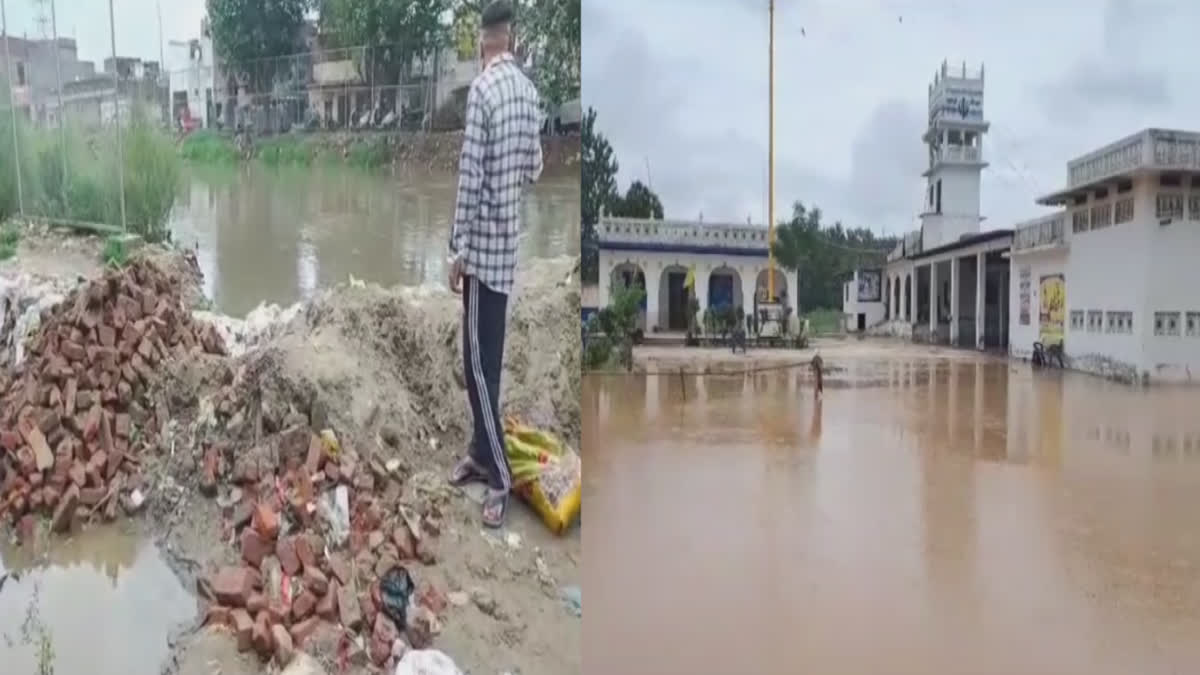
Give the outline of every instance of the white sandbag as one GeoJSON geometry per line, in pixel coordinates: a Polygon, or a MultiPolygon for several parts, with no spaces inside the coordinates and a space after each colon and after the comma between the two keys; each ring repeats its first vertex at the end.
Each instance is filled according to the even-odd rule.
{"type": "Polygon", "coordinates": [[[405,653],[397,665],[393,675],[465,675],[449,657],[440,651],[430,649],[428,650],[411,650],[405,653]]]}

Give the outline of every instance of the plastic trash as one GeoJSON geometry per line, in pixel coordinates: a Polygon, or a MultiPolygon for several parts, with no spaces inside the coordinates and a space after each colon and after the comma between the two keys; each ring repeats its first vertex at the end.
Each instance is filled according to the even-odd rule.
{"type": "Polygon", "coordinates": [[[439,650],[428,649],[426,650],[411,650],[405,653],[398,663],[393,675],[464,675],[451,658],[439,650]]]}
{"type": "Polygon", "coordinates": [[[321,515],[330,526],[330,536],[335,547],[340,546],[346,542],[350,529],[350,513],[348,488],[344,485],[339,485],[338,487],[321,495],[318,508],[321,515]]]}
{"type": "Polygon", "coordinates": [[[561,592],[562,599],[566,605],[569,612],[577,617],[582,617],[582,592],[580,587],[572,585],[563,588],[561,592]]]}
{"type": "Polygon", "coordinates": [[[414,585],[408,571],[402,566],[396,565],[389,569],[383,576],[380,582],[380,590],[381,610],[399,627],[407,626],[407,612],[414,585]]]}
{"type": "Polygon", "coordinates": [[[551,434],[522,424],[508,417],[504,422],[506,451],[513,475],[513,491],[537,511],[546,525],[556,534],[563,534],[580,513],[582,496],[581,461],[578,455],[564,445],[551,434]]]}

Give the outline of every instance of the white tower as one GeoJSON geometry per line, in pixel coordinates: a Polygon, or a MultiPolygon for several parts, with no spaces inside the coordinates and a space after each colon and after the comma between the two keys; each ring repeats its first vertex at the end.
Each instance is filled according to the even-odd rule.
{"type": "Polygon", "coordinates": [[[983,116],[984,69],[981,64],[977,71],[968,71],[965,63],[959,68],[950,69],[944,61],[928,89],[929,123],[923,138],[929,149],[929,168],[922,174],[927,180],[924,210],[921,215],[922,249],[926,250],[956,241],[964,236],[980,232],[980,194],[981,172],[988,164],[983,161],[982,138],[990,126],[983,116]]]}

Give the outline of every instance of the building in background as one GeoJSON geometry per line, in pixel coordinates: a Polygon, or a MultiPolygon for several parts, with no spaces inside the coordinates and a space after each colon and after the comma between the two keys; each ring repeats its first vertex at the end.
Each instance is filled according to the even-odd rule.
{"type": "Polygon", "coordinates": [[[869,327],[877,325],[886,319],[886,309],[882,283],[884,271],[878,268],[860,268],[853,272],[850,279],[843,284],[843,327],[846,332],[865,332],[869,327]]]}
{"type": "MultiPolygon", "coordinates": [[[[685,284],[689,270],[694,273],[694,292],[701,311],[720,308],[740,308],[748,314],[766,297],[768,282],[767,227],[759,225],[707,223],[688,221],[603,217],[596,226],[599,254],[599,288],[588,293],[601,308],[608,305],[616,289],[637,285],[646,291],[639,324],[646,333],[684,333],[688,328],[688,290],[685,284]]],[[[775,274],[776,293],[784,305],[796,310],[789,298],[794,298],[798,287],[798,275],[776,268],[775,274]]]]}
{"type": "Polygon", "coordinates": [[[1146,129],[1068,162],[1066,187],[1038,200],[1040,205],[1062,207],[1059,212],[1018,225],[1013,245],[1010,326],[1013,355],[1030,356],[1034,342],[1062,345],[1069,367],[1126,380],[1159,381],[1190,381],[1200,374],[1200,270],[1195,260],[1200,248],[1200,132],[1146,129]]]}
{"type": "MultiPolygon", "coordinates": [[[[31,40],[8,35],[8,50],[12,60],[0,73],[7,72],[9,81],[13,85],[14,104],[31,121],[40,124],[57,125],[57,105],[58,73],[57,68],[61,68],[61,75],[64,87],[69,83],[95,76],[95,63],[78,60],[76,41],[72,38],[44,39],[31,40]]],[[[0,47],[0,64],[4,64],[4,50],[0,47]]]]}
{"type": "Polygon", "coordinates": [[[907,234],[888,258],[883,277],[884,317],[876,324],[867,324],[868,332],[965,347],[1006,349],[1008,344],[1009,276],[1008,252],[1012,241],[1011,229],[983,230],[980,208],[981,171],[987,166],[981,141],[990,127],[983,114],[984,70],[969,71],[966,64],[952,70],[944,61],[928,90],[928,126],[923,138],[928,150],[929,166],[923,174],[926,186],[920,231],[907,234]]]}
{"type": "Polygon", "coordinates": [[[166,55],[170,118],[176,127],[189,129],[198,127],[207,128],[215,125],[220,118],[222,103],[214,98],[216,76],[212,41],[206,19],[201,25],[201,37],[188,40],[173,40],[168,43],[166,55]]]}

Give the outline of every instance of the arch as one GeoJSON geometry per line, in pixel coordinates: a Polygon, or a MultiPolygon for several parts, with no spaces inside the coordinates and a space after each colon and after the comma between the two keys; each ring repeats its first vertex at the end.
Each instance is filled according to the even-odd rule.
{"type": "Polygon", "coordinates": [[[632,286],[642,289],[643,295],[640,303],[639,326],[642,330],[646,330],[646,313],[647,309],[646,282],[644,270],[638,264],[626,261],[615,266],[612,271],[610,284],[611,292],[610,297],[618,291],[632,286]]]}
{"type": "Polygon", "coordinates": [[[892,294],[891,290],[892,284],[892,278],[889,274],[884,281],[884,290],[883,297],[885,313],[885,319],[890,319],[892,310],[892,294]]]}
{"type": "Polygon", "coordinates": [[[892,318],[899,318],[901,315],[901,287],[900,276],[895,276],[892,286],[893,301],[892,318]]]}
{"type": "MultiPolygon", "coordinates": [[[[786,306],[790,306],[789,301],[790,297],[787,278],[785,273],[776,266],[773,274],[775,282],[775,292],[778,299],[786,306]]],[[[768,269],[764,268],[758,272],[755,288],[755,301],[761,303],[766,301],[769,289],[769,280],[771,276],[768,269]]]]}
{"type": "Polygon", "coordinates": [[[904,290],[904,318],[909,321],[911,321],[913,317],[912,312],[912,275],[910,273],[905,275],[904,290]]]}
{"type": "Polygon", "coordinates": [[[658,287],[657,310],[657,330],[677,332],[687,331],[687,313],[688,301],[692,294],[684,286],[688,269],[682,265],[673,264],[663,267],[658,287]]]}
{"type": "Polygon", "coordinates": [[[730,306],[737,307],[743,304],[743,291],[742,280],[739,273],[736,269],[726,265],[723,265],[712,270],[709,276],[709,289],[706,307],[730,306]]]}

